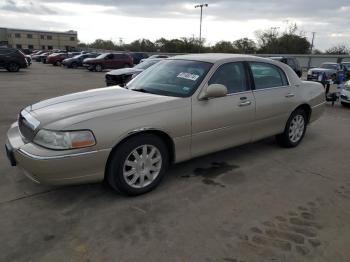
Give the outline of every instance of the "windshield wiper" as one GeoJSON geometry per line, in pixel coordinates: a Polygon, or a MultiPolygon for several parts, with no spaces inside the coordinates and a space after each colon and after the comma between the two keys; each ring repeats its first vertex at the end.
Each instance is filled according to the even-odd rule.
{"type": "Polygon", "coordinates": [[[131,89],[131,90],[139,92],[147,93],[151,93],[151,92],[143,88],[138,88],[140,89],[131,89]]]}

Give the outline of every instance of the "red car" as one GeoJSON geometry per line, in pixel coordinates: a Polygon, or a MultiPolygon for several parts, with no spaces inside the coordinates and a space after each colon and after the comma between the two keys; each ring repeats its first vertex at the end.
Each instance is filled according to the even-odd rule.
{"type": "Polygon", "coordinates": [[[50,55],[49,55],[46,60],[46,63],[51,64],[55,66],[61,65],[62,61],[67,58],[67,53],[54,53],[50,55]]]}
{"type": "Polygon", "coordinates": [[[94,58],[89,58],[84,60],[83,65],[85,67],[90,71],[95,71],[100,72],[104,69],[115,69],[132,67],[133,65],[133,61],[132,57],[128,54],[124,53],[106,53],[94,58]]]}

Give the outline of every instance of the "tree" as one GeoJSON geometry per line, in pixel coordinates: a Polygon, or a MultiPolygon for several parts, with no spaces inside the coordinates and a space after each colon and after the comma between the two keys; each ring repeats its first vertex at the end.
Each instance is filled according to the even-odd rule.
{"type": "Polygon", "coordinates": [[[257,48],[256,47],[256,43],[252,40],[247,38],[244,38],[236,40],[233,43],[233,47],[238,50],[239,53],[250,54],[252,54],[256,52],[257,48]]]}
{"type": "Polygon", "coordinates": [[[281,34],[272,28],[268,30],[262,31],[257,31],[256,34],[258,40],[259,48],[258,52],[261,53],[280,54],[284,53],[285,54],[306,54],[309,52],[311,44],[309,42],[306,38],[301,32],[297,34],[297,29],[298,29],[296,24],[291,24],[285,32],[281,34]]]}
{"type": "Polygon", "coordinates": [[[155,44],[151,41],[147,39],[138,39],[140,40],[136,40],[127,45],[125,45],[125,48],[131,51],[138,52],[152,52],[156,51],[156,48],[155,44]]]}
{"type": "Polygon", "coordinates": [[[325,51],[326,54],[333,54],[342,55],[346,55],[350,53],[350,50],[344,45],[336,45],[338,46],[334,46],[330,48],[325,51]]]}
{"type": "Polygon", "coordinates": [[[114,50],[116,49],[116,45],[112,42],[114,41],[108,40],[96,39],[94,42],[88,45],[89,47],[97,49],[114,50]]]}
{"type": "Polygon", "coordinates": [[[227,41],[221,41],[217,43],[211,48],[212,53],[213,52],[218,53],[238,53],[239,51],[235,48],[231,42],[227,41]]]}

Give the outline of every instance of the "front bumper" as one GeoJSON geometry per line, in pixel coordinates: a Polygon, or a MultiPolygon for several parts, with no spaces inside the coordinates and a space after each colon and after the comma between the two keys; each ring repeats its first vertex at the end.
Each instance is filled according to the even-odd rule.
{"type": "Polygon", "coordinates": [[[11,126],[7,134],[6,149],[11,165],[15,165],[22,170],[31,179],[36,182],[53,185],[64,185],[86,183],[97,182],[103,180],[106,163],[111,150],[109,149],[88,151],[78,150],[69,150],[59,151],[43,148],[32,143],[28,143],[24,142],[20,133],[17,122],[11,125],[11,126]]]}
{"type": "Polygon", "coordinates": [[[346,103],[350,103],[350,91],[343,89],[340,97],[341,98],[341,102],[346,103]]]}

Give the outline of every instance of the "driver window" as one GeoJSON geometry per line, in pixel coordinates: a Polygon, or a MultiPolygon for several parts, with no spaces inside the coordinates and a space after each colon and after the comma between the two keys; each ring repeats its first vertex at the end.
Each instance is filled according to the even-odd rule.
{"type": "Polygon", "coordinates": [[[110,54],[105,57],[108,59],[113,59],[113,54],[110,54]]]}
{"type": "Polygon", "coordinates": [[[208,85],[213,84],[221,84],[227,87],[228,93],[229,94],[230,94],[247,91],[248,90],[247,85],[244,65],[240,62],[237,62],[233,63],[228,63],[220,66],[216,71],[211,78],[208,83],[208,85]]]}

